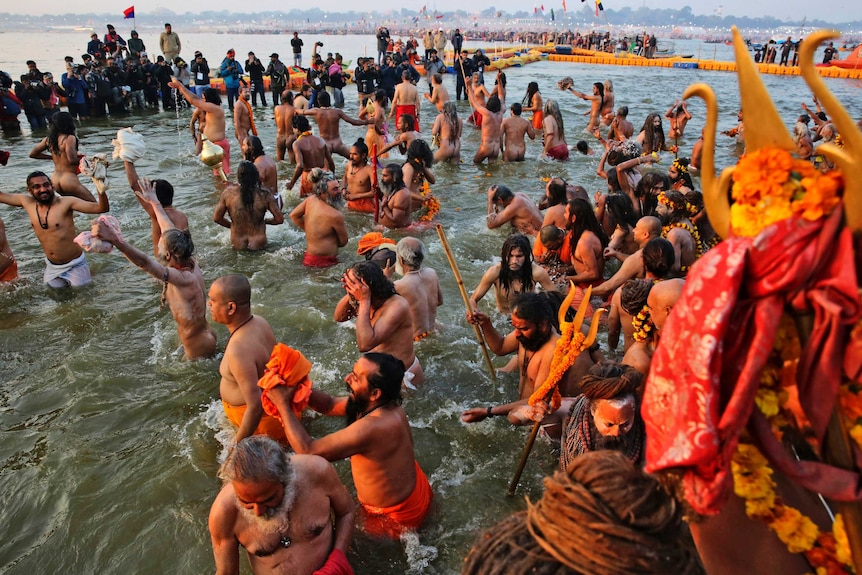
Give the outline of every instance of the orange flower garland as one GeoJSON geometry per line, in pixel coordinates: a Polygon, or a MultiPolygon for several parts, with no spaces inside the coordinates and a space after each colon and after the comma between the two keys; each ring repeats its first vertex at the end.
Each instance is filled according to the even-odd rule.
{"type": "Polygon", "coordinates": [[[421,194],[425,199],[423,203],[423,207],[426,211],[423,215],[419,217],[419,221],[427,222],[433,220],[439,212],[441,207],[438,199],[432,195],[430,186],[427,180],[424,180],[421,189],[421,194]]]}
{"type": "Polygon", "coordinates": [[[840,201],[840,193],[843,188],[843,177],[837,170],[824,174],[815,169],[810,162],[794,159],[788,151],[777,148],[764,148],[742,156],[733,173],[732,195],[734,203],[731,207],[731,225],[733,233],[738,236],[754,237],[771,224],[795,216],[810,221],[814,221],[828,215],[840,201]]]}
{"type": "Polygon", "coordinates": [[[647,340],[653,332],[655,327],[651,320],[648,306],[644,305],[640,312],[632,317],[632,325],[634,329],[633,338],[635,342],[642,342],[647,340]]]}

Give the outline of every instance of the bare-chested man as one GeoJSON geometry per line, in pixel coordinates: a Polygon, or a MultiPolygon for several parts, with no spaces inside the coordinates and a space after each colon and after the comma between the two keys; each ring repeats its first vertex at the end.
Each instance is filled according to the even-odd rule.
{"type": "Polygon", "coordinates": [[[23,208],[27,211],[32,226],[46,256],[46,268],[43,279],[45,284],[53,288],[77,287],[85,285],[91,281],[91,275],[81,247],[73,241],[77,234],[74,223],[74,212],[93,214],[105,213],[110,209],[107,195],[99,189],[101,184],[97,179],[98,202],[90,202],[77,197],[60,196],[55,193],[52,182],[44,172],[36,171],[27,176],[27,187],[29,194],[8,194],[0,191],[0,203],[23,208]]]}
{"type": "Polygon", "coordinates": [[[7,239],[5,225],[2,219],[0,219],[0,283],[4,283],[11,282],[18,278],[18,268],[17,263],[7,239]]]}
{"type": "Polygon", "coordinates": [[[683,100],[676,100],[672,106],[666,111],[665,118],[669,119],[670,127],[668,137],[675,140],[683,137],[685,128],[688,122],[692,117],[687,108],[687,103],[683,100]]]}
{"type": "Polygon", "coordinates": [[[313,135],[307,117],[295,115],[292,121],[296,139],[292,146],[296,162],[296,167],[292,177],[287,184],[287,189],[292,190],[297,180],[301,177],[300,188],[300,198],[310,194],[312,186],[308,180],[309,171],[315,167],[334,172],[334,165],[329,147],[323,138],[313,135]]]}
{"type": "Polygon", "coordinates": [[[447,161],[456,164],[460,163],[461,137],[464,124],[458,115],[456,106],[454,102],[450,101],[443,105],[443,110],[436,118],[432,128],[432,142],[436,142],[438,150],[433,154],[435,163],[447,161]]]}
{"type": "Polygon", "coordinates": [[[49,135],[41,140],[31,151],[29,157],[36,159],[54,160],[55,170],[51,177],[53,186],[56,192],[64,196],[73,196],[91,202],[97,201],[92,194],[80,181],[78,177],[80,157],[78,150],[79,143],[76,133],[75,119],[67,112],[59,112],[53,116],[49,125],[49,135]]]}
{"type": "Polygon", "coordinates": [[[437,308],[443,304],[443,297],[436,271],[431,268],[422,267],[425,257],[425,246],[418,238],[406,237],[400,240],[396,247],[396,270],[402,274],[402,278],[394,283],[397,293],[406,299],[409,305],[413,322],[413,335],[414,341],[420,341],[437,330],[436,321],[437,308]]]}
{"type": "Polygon", "coordinates": [[[541,213],[535,203],[523,192],[513,193],[506,185],[492,185],[487,192],[487,225],[490,230],[501,226],[510,221],[514,229],[522,233],[533,236],[537,235],[542,226],[543,219],[541,213]]]}
{"type": "Polygon", "coordinates": [[[608,259],[615,258],[623,262],[618,271],[610,278],[592,289],[592,294],[603,297],[612,293],[629,279],[640,278],[644,277],[645,271],[643,253],[643,249],[650,240],[661,237],[661,223],[659,219],[653,216],[645,216],[640,218],[633,229],[632,234],[639,247],[637,251],[629,255],[623,254],[615,248],[610,246],[606,247],[604,251],[604,257],[608,259]]]}
{"type": "Polygon", "coordinates": [[[510,116],[502,120],[501,127],[502,136],[501,142],[503,161],[507,162],[520,161],[524,161],[526,150],[526,146],[525,137],[528,136],[531,140],[535,139],[536,132],[531,122],[521,117],[522,109],[522,105],[516,102],[510,105],[510,116]]]}
{"type": "Polygon", "coordinates": [[[447,89],[443,84],[443,79],[442,74],[437,73],[432,76],[432,94],[426,93],[423,95],[431,104],[435,106],[438,112],[442,112],[444,104],[451,99],[447,89]]]}
{"type": "Polygon", "coordinates": [[[405,185],[401,166],[397,164],[389,164],[381,171],[380,188],[384,195],[380,204],[380,214],[379,223],[391,229],[405,227],[411,224],[410,218],[412,201],[410,191],[405,185]]]}
{"type": "Polygon", "coordinates": [[[261,188],[259,175],[254,163],[245,160],[240,163],[237,173],[238,184],[229,184],[225,186],[215,210],[213,220],[218,224],[231,230],[231,242],[235,250],[262,250],[267,245],[266,225],[278,225],[284,222],[284,217],[273,195],[261,188]],[[271,214],[272,218],[266,219],[267,211],[271,214]]]}
{"type": "MultiPolygon", "coordinates": [[[[382,89],[378,89],[362,108],[359,115],[360,119],[368,119],[372,120],[367,129],[365,139],[367,145],[372,149],[376,146],[378,150],[382,149],[386,143],[385,138],[388,134],[388,125],[386,119],[386,108],[387,98],[386,91],[382,89]]],[[[385,153],[382,154],[378,153],[378,158],[385,158],[389,155],[385,153]]]]}
{"type": "Polygon", "coordinates": [[[235,131],[235,136],[240,146],[242,146],[245,140],[251,135],[257,135],[257,131],[255,125],[249,101],[250,88],[245,82],[241,82],[240,84],[238,97],[233,110],[233,119],[235,131]]]}
{"type": "MultiPolygon", "coordinates": [[[[398,539],[405,531],[419,529],[429,511],[434,497],[431,487],[415,456],[411,428],[401,404],[401,388],[405,373],[403,362],[389,353],[366,353],[355,363],[351,372],[344,378],[350,393],[348,397],[335,397],[313,389],[308,406],[324,415],[346,417],[347,427],[318,439],[310,436],[290,406],[296,387],[277,386],[271,395],[282,418],[291,447],[297,452],[319,455],[331,461],[348,458],[359,503],[363,529],[368,535],[398,539]]],[[[365,263],[378,269],[377,264],[365,263]]]]}
{"type": "Polygon", "coordinates": [[[621,106],[617,111],[616,115],[610,125],[610,131],[608,135],[609,140],[623,141],[632,138],[634,129],[632,124],[627,118],[629,111],[627,106],[621,106]]]}
{"type": "MultiPolygon", "coordinates": [[[[137,199],[151,220],[151,233],[154,255],[157,259],[161,258],[162,251],[159,245],[163,232],[155,211],[149,201],[142,195],[138,193],[142,191],[140,178],[133,162],[124,161],[124,166],[129,185],[134,192],[137,199]]],[[[189,228],[187,216],[180,210],[173,207],[174,188],[167,180],[154,178],[151,182],[161,206],[176,229],[182,232],[187,232],[189,228]]]]}
{"type": "Polygon", "coordinates": [[[601,121],[602,125],[609,126],[614,121],[614,116],[615,94],[614,94],[612,81],[608,78],[603,84],[604,89],[603,94],[603,104],[600,113],[601,121]]]}
{"type": "Polygon", "coordinates": [[[471,79],[466,81],[467,93],[471,104],[482,119],[480,123],[481,129],[481,143],[473,159],[473,163],[482,163],[485,159],[494,160],[499,156],[501,144],[501,126],[503,118],[503,106],[505,106],[505,89],[502,84],[498,84],[498,93],[489,97],[486,104],[480,103],[475,97],[471,79]]]}
{"type": "Polygon", "coordinates": [[[282,204],[280,195],[278,191],[278,172],[276,162],[265,154],[262,142],[258,136],[250,136],[243,142],[242,151],[244,159],[253,162],[258,171],[261,187],[273,195],[280,208],[282,204]]]}
{"type": "MultiPolygon", "coordinates": [[[[546,294],[525,293],[518,296],[513,303],[511,314],[511,324],[514,330],[506,335],[500,334],[493,326],[489,316],[481,312],[468,313],[468,320],[481,328],[488,346],[496,355],[501,356],[517,353],[519,373],[518,399],[510,403],[471,408],[462,413],[461,420],[468,423],[479,422],[489,417],[506,416],[512,424],[521,425],[532,423],[526,411],[527,401],[537,387],[545,381],[549,374],[555,346],[559,336],[554,326],[555,309],[546,294]]],[[[560,391],[565,397],[575,393],[577,383],[592,363],[589,353],[582,353],[560,381],[560,391]]]]}
{"type": "Polygon", "coordinates": [[[343,203],[340,184],[334,174],[315,167],[310,173],[309,179],[313,186],[313,192],[290,213],[291,220],[306,233],[307,248],[302,265],[309,267],[328,267],[338,263],[338,249],[347,245],[348,236],[344,218],[340,208],[343,203]]]}
{"type": "Polygon", "coordinates": [[[577,199],[567,202],[567,229],[572,250],[572,258],[571,262],[575,273],[567,279],[583,289],[589,286],[597,286],[604,282],[603,274],[605,265],[604,249],[608,244],[608,238],[597,219],[590,203],[582,199],[577,199]]]}
{"type": "Polygon", "coordinates": [[[696,244],[692,231],[696,230],[689,219],[684,194],[674,190],[668,190],[659,195],[659,199],[655,214],[661,221],[663,226],[662,237],[666,238],[673,245],[675,253],[675,262],[673,267],[672,274],[680,277],[684,277],[699,255],[701,247],[696,244]]]}
{"type": "Polygon", "coordinates": [[[399,150],[402,154],[406,154],[408,147],[413,141],[421,136],[416,130],[415,118],[410,114],[402,114],[399,118],[397,123],[398,133],[390,143],[386,144],[383,148],[378,150],[378,156],[385,154],[390,150],[397,146],[399,150]]]}
{"type": "Polygon", "coordinates": [[[322,90],[317,96],[317,107],[304,110],[296,110],[297,114],[311,117],[316,121],[320,137],[326,141],[331,154],[338,154],[346,158],[349,158],[349,148],[343,143],[339,130],[339,121],[342,120],[354,126],[363,126],[373,123],[373,120],[350,118],[342,109],[330,107],[330,97],[328,92],[322,90]]]}
{"type": "Polygon", "coordinates": [[[345,555],[351,542],[354,522],[354,504],[332,465],[323,458],[315,455],[297,454],[288,455],[280,444],[268,437],[258,436],[244,439],[231,449],[218,474],[224,483],[210,510],[209,525],[217,574],[235,574],[240,572],[240,545],[245,549],[253,574],[288,573],[298,575],[311,575],[321,569],[328,573],[344,573],[349,566],[345,555]]]}
{"type": "MultiPolygon", "coordinates": [[[[226,131],[224,110],[221,104],[221,98],[217,89],[206,88],[203,93],[203,98],[200,98],[178,81],[173,80],[167,85],[180,91],[188,102],[196,108],[202,110],[205,114],[205,122],[202,128],[204,136],[211,142],[221,147],[224,151],[224,157],[222,168],[225,174],[230,174],[230,145],[225,136],[226,131]]],[[[218,169],[213,169],[214,175],[219,175],[218,169]]]]}
{"type": "Polygon", "coordinates": [[[295,113],[294,102],[294,94],[289,90],[285,90],[282,95],[282,103],[276,106],[274,110],[274,114],[277,131],[276,142],[276,157],[277,161],[284,161],[286,152],[291,163],[295,163],[295,158],[292,146],[293,142],[297,139],[293,131],[292,120],[295,113]]]}
{"type": "Polygon", "coordinates": [[[596,81],[593,85],[592,95],[590,95],[580,92],[569,86],[568,90],[578,97],[591,102],[591,108],[588,113],[590,118],[586,130],[595,135],[598,133],[600,118],[600,113],[604,106],[604,87],[602,83],[596,81]]]}
{"type": "Polygon", "coordinates": [[[221,378],[219,392],[227,417],[238,428],[234,441],[239,441],[254,434],[265,434],[284,443],[285,439],[283,428],[277,419],[265,414],[261,401],[261,388],[257,385],[264,372],[276,343],[276,338],[268,322],[262,317],[251,314],[251,285],[244,275],[232,274],[223,276],[215,280],[209,289],[207,303],[213,321],[225,325],[230,333],[219,369],[221,378]]]}
{"type": "MultiPolygon", "coordinates": [[[[483,84],[480,72],[475,72],[470,76],[465,76],[465,93],[472,106],[475,108],[477,104],[485,105],[491,94],[483,84]],[[473,100],[469,100],[472,94],[473,100]]],[[[482,115],[475,109],[467,121],[480,129],[482,124],[482,115]]]]}
{"type": "Polygon", "coordinates": [[[556,100],[552,99],[546,99],[544,107],[543,132],[544,142],[542,155],[544,157],[556,160],[567,160],[569,156],[568,146],[565,137],[563,119],[556,100]]]}
{"type": "Polygon", "coordinates": [[[158,243],[159,254],[166,263],[162,264],[156,258],[149,256],[129,243],[110,226],[97,220],[93,224],[93,235],[114,245],[131,262],[164,283],[163,299],[168,305],[176,322],[186,357],[190,359],[212,357],[216,349],[216,335],[206,320],[206,298],[202,271],[193,257],[194,245],[188,232],[177,229],[159,200],[153,184],[143,180],[139,186],[142,191],[136,193],[142,201],[147,203],[157,219],[161,233],[158,243]]]}
{"type": "Polygon", "coordinates": [[[406,299],[397,294],[394,284],[386,278],[381,267],[373,262],[365,261],[354,264],[341,278],[346,294],[338,303],[335,310],[334,319],[339,322],[356,318],[356,338],[360,353],[374,352],[391,354],[402,362],[406,368],[404,383],[407,387],[416,387],[424,382],[423,370],[414,352],[413,323],[409,305],[406,299]]]}
{"type": "Polygon", "coordinates": [[[368,148],[363,138],[359,138],[350,149],[350,157],[345,168],[343,197],[347,202],[348,209],[367,213],[374,213],[375,209],[374,197],[377,192],[372,185],[372,179],[376,167],[368,164],[368,148]]]}
{"type": "Polygon", "coordinates": [[[536,291],[540,287],[547,292],[557,290],[545,269],[532,261],[532,256],[529,239],[522,234],[513,234],[506,239],[501,250],[501,261],[491,266],[483,275],[478,286],[470,297],[471,309],[478,309],[478,304],[490,289],[494,288],[497,309],[504,313],[508,313],[515,298],[518,294],[536,291]]]}
{"type": "Polygon", "coordinates": [[[402,71],[402,82],[396,85],[391,107],[388,116],[390,118],[395,115],[397,125],[398,121],[402,114],[410,114],[414,116],[416,122],[416,126],[420,126],[420,108],[421,100],[418,89],[411,80],[411,74],[409,70],[402,71]]]}

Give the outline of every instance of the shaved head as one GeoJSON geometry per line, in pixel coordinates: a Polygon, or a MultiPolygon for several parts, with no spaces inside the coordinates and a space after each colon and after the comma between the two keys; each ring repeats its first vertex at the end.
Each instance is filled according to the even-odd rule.
{"type": "Polygon", "coordinates": [[[673,307],[681,295],[686,282],[682,279],[670,279],[658,283],[651,289],[647,299],[647,303],[651,311],[651,318],[657,330],[661,331],[673,307]]]}

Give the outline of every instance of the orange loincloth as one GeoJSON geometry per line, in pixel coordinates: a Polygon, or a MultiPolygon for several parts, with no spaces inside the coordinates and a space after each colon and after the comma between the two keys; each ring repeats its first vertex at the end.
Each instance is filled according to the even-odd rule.
{"type": "Polygon", "coordinates": [[[412,493],[408,498],[399,504],[383,508],[368,505],[360,502],[361,512],[364,518],[364,531],[371,535],[396,539],[405,531],[418,529],[425,519],[429,511],[433,498],[433,492],[426,476],[417,462],[415,462],[416,484],[412,493]]]}
{"type": "Polygon", "coordinates": [[[354,572],[345,555],[340,549],[333,549],[323,566],[319,569],[313,572],[312,575],[354,575],[354,572]]]}
{"type": "MultiPolygon", "coordinates": [[[[253,435],[266,435],[278,441],[283,444],[287,444],[287,439],[280,421],[273,417],[263,414],[253,435]]],[[[222,399],[223,406],[228,419],[239,428],[247,408],[246,404],[237,406],[229,404],[222,399]]]]}
{"type": "MultiPolygon", "coordinates": [[[[558,251],[560,261],[564,263],[570,264],[572,259],[571,240],[571,234],[565,233],[561,248],[558,251]]],[[[535,259],[551,251],[542,244],[539,233],[536,238],[533,248],[533,255],[535,259]]]]}
{"type": "Polygon", "coordinates": [[[261,401],[265,413],[278,421],[280,426],[281,418],[275,405],[268,396],[268,391],[277,385],[284,385],[297,388],[292,401],[292,407],[297,418],[301,418],[303,411],[307,405],[311,394],[312,383],[308,376],[312,366],[311,362],[300,352],[282,343],[277,343],[274,347],[264,373],[258,382],[258,387],[262,388],[261,401]]]}
{"type": "Polygon", "coordinates": [[[312,194],[313,190],[313,185],[309,179],[310,170],[302,172],[300,179],[300,197],[304,197],[312,194]]]}
{"type": "Polygon", "coordinates": [[[349,210],[366,213],[374,213],[375,209],[374,204],[374,198],[364,198],[357,200],[351,200],[347,202],[347,207],[349,210]]]}
{"type": "Polygon", "coordinates": [[[544,117],[543,115],[543,111],[539,110],[533,112],[532,121],[532,125],[534,129],[538,131],[543,130],[543,121],[544,117]]]}
{"type": "Polygon", "coordinates": [[[0,282],[10,282],[18,278],[18,265],[16,260],[13,260],[9,266],[0,274],[0,282]]]}

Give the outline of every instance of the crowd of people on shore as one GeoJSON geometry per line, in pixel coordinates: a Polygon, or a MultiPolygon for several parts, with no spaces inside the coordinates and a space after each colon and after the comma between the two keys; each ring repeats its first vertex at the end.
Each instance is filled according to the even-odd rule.
{"type": "MultiPolygon", "coordinates": [[[[93,38],[81,65],[70,60],[59,86],[32,61],[21,81],[27,102],[39,100],[43,114],[18,97],[34,130],[48,128],[45,138],[35,143],[30,158],[53,161],[53,175],[35,169],[27,178],[25,194],[0,193],[0,203],[25,209],[46,257],[45,284],[58,290],[91,282],[84,252],[116,249],[132,263],[164,283],[163,297],[176,320],[179,338],[189,359],[212,357],[219,347],[206,315],[230,331],[220,364],[220,394],[227,417],[236,425],[235,444],[219,472],[225,484],[212,506],[209,527],[218,572],[238,573],[241,545],[255,573],[351,573],[347,555],[355,523],[371,535],[394,538],[421,527],[432,507],[433,490],[419,462],[402,396],[426,379],[414,344],[436,333],[436,310],[444,301],[436,271],[424,265],[423,222],[433,221],[440,205],[431,192],[434,163],[460,164],[464,124],[481,131],[481,143],[472,161],[527,161],[529,142],[540,136],[542,161],[567,161],[571,153],[600,156],[597,172],[608,188],[590,198],[584,187],[552,176],[539,202],[501,183],[487,189],[487,227],[511,229],[500,250],[500,262],[489,268],[472,294],[467,320],[481,331],[491,353],[512,358],[504,370],[518,372],[518,392],[509,403],[471,407],[460,416],[466,424],[503,416],[514,425],[541,424],[545,434],[560,441],[560,468],[553,482],[582,485],[610,506],[635,490],[655,499],[649,517],[662,516],[660,529],[631,515],[607,518],[613,537],[595,544],[612,546],[624,528],[646,549],[661,544],[646,573],[697,573],[702,571],[672,500],[639,470],[644,460],[644,425],[639,409],[646,374],[666,321],[694,262],[719,242],[692,177],[701,167],[703,135],[686,156],[678,147],[692,114],[683,100],[648,115],[637,132],[609,79],[581,93],[568,77],[559,81],[560,98],[543,97],[538,82],[531,82],[521,100],[509,101],[503,72],[485,84],[486,55],[462,51],[462,39],[429,30],[423,37],[424,58],[419,61],[417,38],[398,46],[382,27],[378,32],[378,58],[361,58],[354,76],[360,111],[356,119],[344,113],[342,88],[331,81],[342,74],[340,54],[324,60],[315,46],[306,82],[296,94],[283,84],[271,83],[277,141],[262,143],[255,125],[256,95],[266,107],[262,76],[284,66],[275,52],[267,69],[251,52],[244,68],[229,49],[220,67],[228,101],[225,109],[200,51],[187,72],[179,38],[167,23],[159,45],[163,53],[152,65],[135,32],[127,43],[109,26],[104,40],[93,38]],[[342,275],[343,296],[334,309],[335,322],[354,321],[358,358],[345,380],[349,395],[336,398],[311,387],[309,362],[300,351],[278,342],[267,320],[253,313],[250,280],[235,273],[206,279],[194,256],[193,234],[167,180],[142,178],[135,166],[144,149],[141,136],[122,129],[115,145],[128,182],[152,222],[152,255],[126,240],[111,217],[100,158],[80,158],[75,123],[88,116],[125,111],[127,100],[157,107],[159,90],[163,109],[191,105],[191,144],[219,177],[232,175],[232,138],[242,158],[214,208],[213,222],[229,229],[234,250],[261,250],[267,246],[266,226],[284,223],[283,193],[299,184],[299,202],[287,216],[306,235],[306,267],[333,267],[349,240],[343,209],[368,213],[368,232],[359,239],[359,261],[342,275]],[[562,332],[560,307],[568,294],[587,308],[584,332],[602,316],[592,309],[607,305],[608,346],[594,344],[580,354],[561,379],[562,406],[527,401],[549,376],[562,332]],[[560,107],[589,102],[587,130],[596,140],[569,145],[560,107]],[[462,120],[443,81],[439,55],[449,40],[455,45],[456,101],[466,98],[474,114],[462,120]],[[344,429],[316,439],[302,425],[305,408],[347,420],[344,429]],[[358,509],[328,462],[350,458],[358,509]],[[479,303],[489,291],[510,322],[497,327],[479,303]],[[338,131],[340,122],[367,127],[366,136],[347,146],[338,131]],[[84,238],[76,235],[75,212],[99,215],[84,238]],[[603,451],[619,452],[586,465],[578,456],[603,451]],[[79,168],[94,179],[96,197],[80,182],[79,168]],[[402,163],[386,159],[396,147],[407,158],[402,163]],[[295,164],[286,182],[277,162],[295,164]],[[398,242],[384,235],[395,228],[407,231],[398,242]],[[61,110],[58,95],[66,97],[68,111],[61,110]]],[[[464,573],[494,573],[501,548],[526,546],[538,521],[544,533],[568,516],[548,502],[517,516],[481,540],[464,565],[464,573]]],[[[798,155],[825,171],[834,168],[814,144],[841,140],[827,113],[815,99],[816,112],[806,108],[793,130],[798,155]]],[[[521,556],[518,572],[565,563],[547,549],[566,542],[545,540],[538,555],[521,556]]],[[[0,281],[14,281],[17,266],[0,219],[0,281]]],[[[303,42],[294,34],[293,63],[301,66],[303,42]]],[[[738,126],[726,134],[744,143],[741,111],[738,126]]]]}

